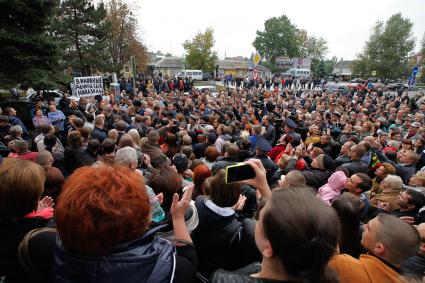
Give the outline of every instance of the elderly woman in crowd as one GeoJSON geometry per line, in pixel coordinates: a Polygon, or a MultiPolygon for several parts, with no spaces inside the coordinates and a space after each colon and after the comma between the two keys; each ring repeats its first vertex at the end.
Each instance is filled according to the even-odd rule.
{"type": "Polygon", "coordinates": [[[32,120],[34,127],[37,129],[43,124],[51,125],[51,122],[47,116],[43,115],[43,113],[41,109],[38,109],[35,111],[35,115],[33,119],[32,120]]]}
{"type": "Polygon", "coordinates": [[[397,202],[397,198],[401,191],[403,186],[403,181],[399,176],[395,175],[388,175],[381,181],[380,185],[380,193],[377,194],[370,199],[370,203],[374,206],[378,208],[384,209],[386,211],[391,211],[399,208],[397,202]]]}
{"type": "Polygon", "coordinates": [[[369,197],[370,198],[372,198],[378,194],[382,192],[380,185],[380,184],[384,178],[385,179],[388,175],[393,175],[397,172],[396,171],[395,167],[390,163],[386,162],[384,162],[375,170],[375,174],[376,176],[372,181],[372,186],[369,192],[368,191],[369,197]]]}

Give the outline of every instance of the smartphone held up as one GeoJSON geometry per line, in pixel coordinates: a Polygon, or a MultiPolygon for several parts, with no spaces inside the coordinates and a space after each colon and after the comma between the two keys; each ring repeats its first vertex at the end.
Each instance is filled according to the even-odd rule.
{"type": "Polygon", "coordinates": [[[225,181],[227,184],[255,178],[256,175],[254,170],[250,165],[243,163],[236,163],[238,164],[227,166],[226,168],[225,181]]]}

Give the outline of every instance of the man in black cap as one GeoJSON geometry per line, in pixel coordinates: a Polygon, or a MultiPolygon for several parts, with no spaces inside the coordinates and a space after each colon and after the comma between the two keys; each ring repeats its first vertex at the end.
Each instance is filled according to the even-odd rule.
{"type": "Polygon", "coordinates": [[[290,118],[286,118],[285,120],[285,124],[284,129],[285,133],[289,135],[293,138],[293,140],[292,144],[294,147],[299,145],[300,144],[301,136],[300,134],[295,132],[294,130],[297,128],[297,124],[290,118]]]}
{"type": "Polygon", "coordinates": [[[271,185],[271,180],[273,175],[278,168],[278,166],[269,158],[267,154],[272,148],[270,144],[263,136],[258,136],[256,142],[256,155],[252,158],[255,159],[259,159],[262,163],[264,167],[266,170],[266,175],[268,184],[271,185]]]}

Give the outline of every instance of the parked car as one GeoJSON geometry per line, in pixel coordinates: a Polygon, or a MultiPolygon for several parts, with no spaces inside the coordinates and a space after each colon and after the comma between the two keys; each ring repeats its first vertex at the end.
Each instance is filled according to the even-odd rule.
{"type": "Polygon", "coordinates": [[[212,80],[213,76],[212,77],[211,73],[203,73],[202,75],[202,79],[203,81],[207,81],[212,80]]]}
{"type": "Polygon", "coordinates": [[[358,91],[366,90],[367,88],[367,86],[366,85],[362,83],[358,83],[354,82],[355,83],[351,83],[346,86],[351,90],[358,91]]]}
{"type": "Polygon", "coordinates": [[[386,91],[387,89],[385,85],[386,84],[380,83],[372,83],[372,90],[376,91],[380,90],[382,91],[386,91]]]}
{"type": "Polygon", "coordinates": [[[358,83],[365,84],[367,81],[361,78],[355,78],[350,81],[353,83],[358,83]]]}
{"type": "MultiPolygon", "coordinates": [[[[50,98],[54,99],[55,101],[55,103],[57,106],[60,100],[63,96],[64,94],[62,91],[58,90],[46,90],[44,91],[43,92],[43,96],[45,99],[50,98]]],[[[30,102],[37,102],[36,99],[36,91],[33,91],[26,96],[26,99],[30,102]]]]}
{"type": "Polygon", "coordinates": [[[202,92],[208,91],[215,97],[217,96],[219,91],[217,89],[215,86],[194,86],[195,89],[202,92]]]}
{"type": "Polygon", "coordinates": [[[378,82],[378,78],[370,77],[372,78],[368,78],[367,80],[368,82],[377,83],[378,82]]]}
{"type": "Polygon", "coordinates": [[[405,90],[406,90],[410,87],[406,84],[400,83],[389,83],[391,84],[387,84],[386,87],[388,90],[392,90],[395,91],[400,89],[405,90]]]}
{"type": "MultiPolygon", "coordinates": [[[[33,91],[25,97],[20,97],[17,99],[6,98],[0,99],[0,107],[5,107],[9,106],[14,108],[19,114],[19,116],[23,122],[28,128],[32,129],[33,127],[31,113],[31,109],[33,109],[37,101],[36,96],[36,91],[33,91]]],[[[49,97],[55,101],[56,105],[58,105],[60,99],[63,97],[64,93],[59,90],[46,90],[43,95],[47,100],[49,97]]],[[[80,97],[70,96],[68,98],[78,101],[80,97]]],[[[47,101],[46,104],[47,107],[47,101]]]]}
{"type": "Polygon", "coordinates": [[[330,88],[329,87],[335,84],[335,82],[329,81],[327,82],[322,86],[322,90],[325,91],[326,91],[330,88]]]}
{"type": "Polygon", "coordinates": [[[327,91],[334,92],[339,92],[343,94],[345,94],[349,92],[349,89],[347,84],[336,83],[331,85],[327,88],[327,91]]]}

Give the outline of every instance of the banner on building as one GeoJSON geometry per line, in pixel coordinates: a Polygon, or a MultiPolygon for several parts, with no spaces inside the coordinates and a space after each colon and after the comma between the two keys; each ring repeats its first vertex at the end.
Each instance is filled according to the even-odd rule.
{"type": "Polygon", "coordinates": [[[286,68],[292,68],[292,62],[291,58],[283,56],[280,56],[276,58],[275,62],[276,66],[286,68]]]}
{"type": "Polygon", "coordinates": [[[304,69],[310,69],[311,65],[311,61],[313,61],[309,58],[292,58],[293,66],[293,68],[304,69]]]}
{"type": "Polygon", "coordinates": [[[103,85],[103,81],[101,76],[91,76],[89,77],[75,77],[74,80],[74,94],[79,97],[90,96],[103,95],[104,93],[103,85]]]}
{"type": "Polygon", "coordinates": [[[283,56],[280,56],[276,58],[275,63],[276,61],[276,66],[284,68],[289,68],[306,69],[310,69],[311,65],[311,59],[309,58],[291,58],[283,56]]]}

